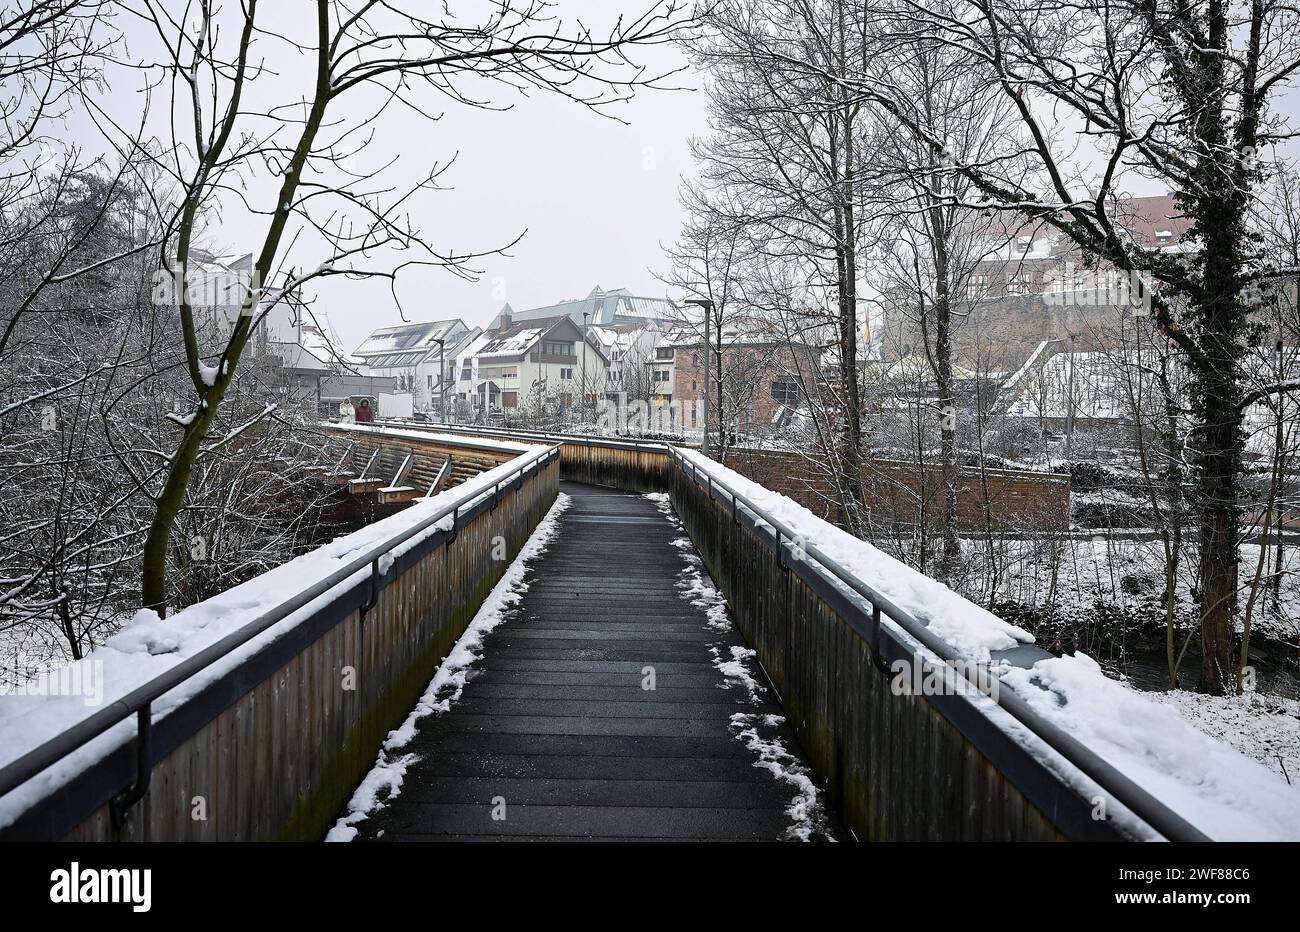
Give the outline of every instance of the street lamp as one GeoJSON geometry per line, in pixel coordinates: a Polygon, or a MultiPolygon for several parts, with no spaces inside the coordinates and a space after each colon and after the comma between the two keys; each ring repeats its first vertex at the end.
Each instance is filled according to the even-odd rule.
{"type": "Polygon", "coordinates": [[[439,417],[442,422],[446,423],[445,406],[445,389],[444,385],[445,373],[445,361],[444,357],[445,349],[445,340],[441,338],[433,338],[439,344],[439,377],[438,381],[439,399],[439,417]]]}
{"type": "Polygon", "coordinates": [[[714,306],[711,300],[704,298],[693,298],[684,300],[685,304],[697,306],[704,311],[704,370],[703,374],[704,382],[704,416],[703,437],[701,451],[707,458],[709,451],[710,363],[709,355],[710,333],[710,321],[714,306]]]}
{"type": "Polygon", "coordinates": [[[586,420],[586,405],[585,396],[587,389],[587,341],[589,312],[583,312],[582,369],[582,383],[580,393],[580,408],[583,419],[586,420]]]}

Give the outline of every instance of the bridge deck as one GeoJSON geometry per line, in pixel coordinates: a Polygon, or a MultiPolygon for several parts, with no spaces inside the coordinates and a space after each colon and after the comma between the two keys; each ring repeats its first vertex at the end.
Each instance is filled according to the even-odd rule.
{"type": "Polygon", "coordinates": [[[646,497],[565,482],[562,489],[573,500],[550,547],[529,566],[527,592],[506,621],[485,639],[483,655],[462,695],[449,712],[424,719],[406,750],[419,756],[407,770],[400,795],[359,826],[361,839],[602,838],[635,839],[779,839],[795,833],[821,837],[839,832],[814,805],[811,818],[796,822],[790,810],[801,793],[800,778],[790,779],[790,770],[809,775],[793,734],[777,717],[781,711],[761,670],[750,660],[749,671],[762,685],[757,696],[714,662],[732,660],[731,648],[744,645],[733,625],[710,625],[704,608],[690,602],[677,585],[692,549],[673,544],[683,533],[646,497]],[[655,689],[643,689],[644,668],[654,667],[655,689]]]}

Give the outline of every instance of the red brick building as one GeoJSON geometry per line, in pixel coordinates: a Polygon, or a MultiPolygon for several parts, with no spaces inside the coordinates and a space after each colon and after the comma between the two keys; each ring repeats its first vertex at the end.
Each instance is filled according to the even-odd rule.
{"type": "MultiPolygon", "coordinates": [[[[780,426],[786,413],[806,404],[818,381],[822,348],[757,334],[724,334],[721,353],[721,399],[723,427],[732,432],[755,433],[780,426]]],[[[660,343],[653,358],[646,363],[656,374],[657,400],[672,403],[684,429],[703,429],[704,372],[703,343],[696,334],[679,331],[660,343]]],[[[711,348],[711,427],[718,428],[719,401],[717,394],[719,383],[717,346],[711,348]]]]}

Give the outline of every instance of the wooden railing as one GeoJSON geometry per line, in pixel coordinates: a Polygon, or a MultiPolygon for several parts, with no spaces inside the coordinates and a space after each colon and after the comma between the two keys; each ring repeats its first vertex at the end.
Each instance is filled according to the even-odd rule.
{"type": "Polygon", "coordinates": [[[449,492],[436,509],[396,537],[366,547],[325,580],[307,580],[281,604],[0,769],[0,798],[11,792],[33,796],[16,820],[0,830],[2,839],[139,840],[248,840],[321,838],[373,762],[383,739],[409,712],[437,668],[558,494],[559,454],[552,448],[519,455],[515,469],[501,469],[449,492]],[[154,721],[150,705],[175,688],[192,688],[191,679],[286,618],[288,627],[218,675],[206,675],[195,692],[154,721]],[[117,744],[81,766],[76,754],[96,739],[117,744]],[[55,763],[75,771],[66,779],[42,776],[55,763]],[[139,731],[122,733],[127,719],[136,717],[139,731]]]}
{"type": "Polygon", "coordinates": [[[673,507],[781,699],[786,716],[843,822],[859,840],[1207,840],[1201,832],[1059,727],[1039,717],[1013,689],[983,690],[956,671],[971,670],[949,645],[794,530],[675,450],[670,493],[673,507]],[[940,670],[945,688],[924,696],[893,687],[898,661],[907,669],[940,670]]]}
{"type": "Polygon", "coordinates": [[[667,491],[670,467],[669,448],[665,443],[597,436],[556,434],[546,432],[473,426],[453,426],[390,418],[379,423],[409,430],[424,430],[434,433],[446,433],[469,438],[496,439],[555,445],[560,449],[561,478],[569,480],[639,492],[667,491]]]}

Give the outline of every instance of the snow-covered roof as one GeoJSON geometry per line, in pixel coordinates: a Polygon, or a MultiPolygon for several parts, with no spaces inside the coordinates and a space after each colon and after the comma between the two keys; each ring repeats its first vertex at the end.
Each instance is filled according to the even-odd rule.
{"type": "Polygon", "coordinates": [[[489,332],[489,340],[482,346],[477,355],[481,358],[488,357],[517,357],[528,351],[551,327],[525,326],[517,325],[489,332]]]}
{"type": "MultiPolygon", "coordinates": [[[[934,372],[933,368],[928,360],[918,355],[907,355],[884,367],[882,377],[887,380],[903,380],[914,381],[918,379],[929,380],[934,379],[934,372]]],[[[958,380],[968,380],[976,378],[976,374],[972,371],[954,363],[951,367],[952,378],[958,380]]]]}
{"type": "Polygon", "coordinates": [[[414,364],[422,360],[431,349],[437,349],[437,339],[448,340],[467,329],[460,319],[447,319],[380,328],[372,332],[354,351],[354,355],[365,357],[370,365],[383,368],[414,364]],[[411,362],[401,361],[412,354],[418,354],[418,358],[411,362]],[[384,357],[382,362],[369,361],[369,357],[384,357]]]}
{"type": "MultiPolygon", "coordinates": [[[[1117,353],[1089,352],[1059,352],[1044,361],[1036,374],[1018,379],[1019,394],[1008,406],[1008,414],[1014,417],[1043,418],[1067,418],[1073,406],[1073,416],[1080,418],[1123,420],[1132,418],[1133,414],[1124,379],[1127,367],[1137,365],[1139,361],[1137,352],[1117,353]]],[[[1149,366],[1153,360],[1146,359],[1149,366]]]]}
{"type": "MultiPolygon", "coordinates": [[[[586,297],[563,300],[554,304],[516,312],[507,305],[501,310],[511,314],[515,321],[536,320],[567,316],[576,324],[607,326],[633,319],[646,320],[668,320],[674,317],[677,311],[676,307],[669,299],[634,296],[624,287],[605,292],[598,284],[586,297]]],[[[499,323],[499,316],[492,325],[499,323]]]]}
{"type": "Polygon", "coordinates": [[[327,333],[328,321],[324,321],[321,325],[303,324],[299,329],[299,344],[303,350],[326,365],[340,365],[355,367],[364,363],[360,358],[347,354],[332,331],[327,333]]]}

